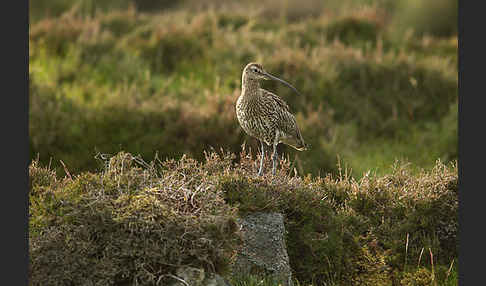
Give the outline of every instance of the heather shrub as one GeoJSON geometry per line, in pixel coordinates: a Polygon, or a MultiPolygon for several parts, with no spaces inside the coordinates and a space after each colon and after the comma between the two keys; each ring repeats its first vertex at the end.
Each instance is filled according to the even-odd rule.
{"type": "Polygon", "coordinates": [[[240,91],[241,70],[248,61],[260,61],[268,71],[292,83],[305,96],[297,97],[291,90],[276,82],[264,82],[263,86],[284,98],[297,118],[305,139],[314,147],[305,152],[297,152],[286,146],[279,146],[279,151],[292,160],[299,174],[314,174],[336,173],[336,162],[341,160],[351,168],[354,176],[361,177],[366,170],[380,167],[386,173],[395,159],[400,158],[414,162],[419,167],[432,167],[437,157],[446,162],[457,159],[457,130],[455,122],[457,115],[457,36],[440,37],[403,32],[398,40],[392,37],[400,33],[393,21],[396,11],[387,1],[361,3],[359,7],[346,0],[349,9],[335,9],[331,2],[312,10],[315,1],[306,1],[295,16],[285,16],[296,3],[290,0],[288,8],[280,7],[279,15],[268,15],[266,3],[261,10],[235,3],[212,0],[201,3],[186,1],[159,12],[143,13],[135,7],[107,12],[101,9],[89,17],[80,9],[72,9],[57,17],[49,17],[32,23],[29,34],[30,128],[31,157],[38,156],[42,163],[61,160],[70,166],[72,173],[98,170],[92,159],[98,151],[113,154],[121,150],[140,154],[146,161],[157,152],[164,158],[179,158],[185,153],[201,161],[205,149],[222,147],[238,154],[244,141],[255,153],[259,144],[243,132],[236,119],[234,105],[240,91]]]}

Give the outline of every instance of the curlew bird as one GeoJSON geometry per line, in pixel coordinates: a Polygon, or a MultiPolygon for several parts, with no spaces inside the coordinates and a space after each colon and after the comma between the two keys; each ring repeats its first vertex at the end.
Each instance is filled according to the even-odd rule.
{"type": "Polygon", "coordinates": [[[242,85],[241,94],[238,99],[236,105],[236,112],[239,123],[245,132],[249,135],[258,139],[261,144],[261,160],[258,175],[262,175],[263,170],[264,150],[264,142],[269,146],[273,145],[273,151],[272,155],[273,165],[272,174],[275,174],[277,162],[277,146],[280,142],[286,144],[300,151],[307,150],[308,146],[304,141],[295,119],[294,115],[290,113],[289,106],[279,96],[264,89],[260,88],[259,80],[276,80],[286,85],[300,95],[300,93],[291,85],[285,81],[274,76],[265,71],[260,64],[254,63],[248,63],[244,69],[242,75],[242,85]]]}

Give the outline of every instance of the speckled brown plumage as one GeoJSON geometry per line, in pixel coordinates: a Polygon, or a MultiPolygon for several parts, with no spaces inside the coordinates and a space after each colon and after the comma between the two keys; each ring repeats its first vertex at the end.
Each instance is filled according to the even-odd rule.
{"type": "Polygon", "coordinates": [[[258,174],[262,174],[263,159],[264,155],[263,147],[263,143],[273,147],[273,151],[272,158],[274,162],[273,167],[274,174],[277,156],[276,146],[280,143],[286,144],[300,151],[306,150],[307,146],[298,127],[294,116],[290,111],[289,106],[279,97],[275,94],[260,88],[259,79],[272,79],[280,81],[296,90],[287,83],[275,77],[264,71],[260,64],[250,63],[243,69],[242,80],[242,90],[236,104],[236,112],[238,120],[242,128],[247,134],[260,140],[262,147],[262,157],[258,174]]]}

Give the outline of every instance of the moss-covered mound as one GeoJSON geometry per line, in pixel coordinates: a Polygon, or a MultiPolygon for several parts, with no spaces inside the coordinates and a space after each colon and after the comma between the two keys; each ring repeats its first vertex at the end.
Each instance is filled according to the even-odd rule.
{"type": "Polygon", "coordinates": [[[157,281],[165,281],[165,274],[174,272],[177,266],[186,265],[201,267],[213,272],[224,272],[238,240],[234,219],[236,209],[225,202],[223,192],[215,187],[206,170],[199,168],[199,164],[189,158],[177,162],[168,161],[158,165],[146,165],[140,160],[127,153],[121,153],[106,161],[107,165],[104,171],[96,174],[84,173],[74,178],[55,179],[52,173],[33,162],[29,169],[32,187],[30,194],[30,237],[31,279],[32,285],[80,285],[89,280],[96,285],[155,285],[157,281]]]}
{"type": "MultiPolygon", "coordinates": [[[[144,162],[140,157],[122,152],[112,157],[99,155],[104,167],[102,171],[95,173],[86,172],[75,176],[57,177],[54,172],[35,161],[29,166],[30,184],[30,285],[81,285],[89,280],[96,285],[136,285],[165,285],[179,265],[190,265],[225,274],[240,241],[234,220],[239,215],[255,211],[277,211],[284,214],[288,234],[287,245],[294,276],[303,285],[416,285],[428,279],[442,283],[455,283],[455,267],[449,268],[457,256],[457,166],[444,165],[438,161],[432,169],[413,175],[408,164],[397,163],[389,175],[378,176],[371,173],[356,181],[344,169],[338,177],[297,177],[289,161],[281,159],[277,176],[256,177],[257,162],[244,150],[237,164],[234,160],[236,156],[229,153],[208,153],[203,163],[184,157],[178,160],[144,162]]],[[[266,171],[271,168],[267,159],[266,171]]]]}

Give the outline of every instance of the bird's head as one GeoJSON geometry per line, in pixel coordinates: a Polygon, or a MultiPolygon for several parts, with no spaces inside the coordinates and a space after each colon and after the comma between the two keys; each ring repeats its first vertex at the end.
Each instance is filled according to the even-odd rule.
{"type": "Polygon", "coordinates": [[[299,95],[301,94],[291,85],[287,82],[266,72],[260,64],[256,63],[250,63],[245,66],[245,67],[243,71],[243,78],[246,78],[250,80],[257,80],[261,79],[266,80],[275,80],[280,82],[291,88],[293,90],[299,95]]]}
{"type": "Polygon", "coordinates": [[[247,77],[248,79],[252,79],[256,80],[260,79],[264,79],[265,80],[269,78],[265,76],[265,72],[266,73],[261,65],[257,63],[250,63],[248,64],[247,64],[243,71],[243,75],[247,77]]]}

